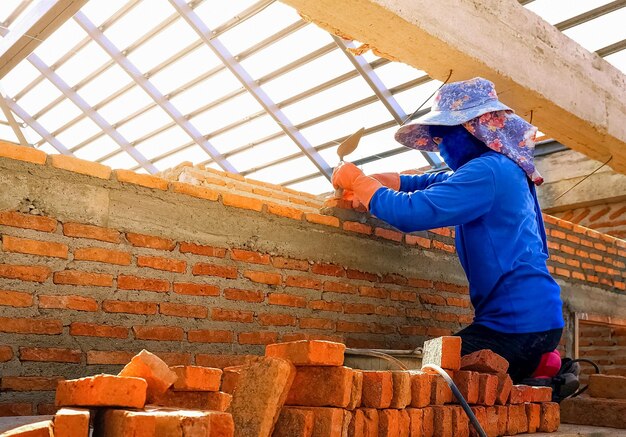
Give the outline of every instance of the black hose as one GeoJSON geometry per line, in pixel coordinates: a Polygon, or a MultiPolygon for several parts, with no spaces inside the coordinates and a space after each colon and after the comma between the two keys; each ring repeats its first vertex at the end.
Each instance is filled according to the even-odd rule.
{"type": "Polygon", "coordinates": [[[443,377],[446,382],[449,386],[452,392],[460,403],[463,409],[466,413],[470,421],[479,435],[481,437],[488,437],[483,429],[477,419],[467,402],[462,395],[448,374],[440,367],[436,365],[432,364],[427,364],[422,367],[422,369],[427,368],[434,370],[443,377]]]}
{"type": "MultiPolygon", "coordinates": [[[[596,374],[600,374],[601,373],[598,365],[594,362],[588,359],[580,358],[576,359],[572,359],[570,363],[572,364],[578,362],[584,362],[590,364],[595,368],[596,374]]],[[[585,386],[577,391],[568,398],[573,398],[578,396],[585,392],[588,389],[589,385],[585,385],[585,386]]]]}

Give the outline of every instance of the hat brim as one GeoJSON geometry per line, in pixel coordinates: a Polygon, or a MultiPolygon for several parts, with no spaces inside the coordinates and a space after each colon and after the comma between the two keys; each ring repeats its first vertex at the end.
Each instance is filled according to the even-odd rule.
{"type": "Polygon", "coordinates": [[[499,101],[495,100],[482,105],[457,111],[432,111],[415,120],[414,123],[399,128],[395,135],[395,140],[407,147],[418,150],[425,151],[438,152],[438,145],[432,140],[428,126],[434,125],[449,126],[456,126],[487,113],[504,110],[509,111],[513,110],[499,101]]]}

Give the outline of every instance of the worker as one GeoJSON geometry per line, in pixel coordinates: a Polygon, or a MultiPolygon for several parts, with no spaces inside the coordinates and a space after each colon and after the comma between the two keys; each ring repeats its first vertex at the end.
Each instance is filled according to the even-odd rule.
{"type": "Polygon", "coordinates": [[[438,92],[430,112],[409,125],[401,127],[394,136],[402,145],[421,151],[438,151],[451,171],[419,175],[400,175],[393,173],[367,176],[352,163],[343,163],[334,172],[332,181],[335,188],[342,188],[378,218],[406,233],[456,225],[456,249],[469,283],[469,295],[476,314],[473,323],[456,334],[462,338],[462,355],[489,348],[509,361],[509,374],[516,383],[534,374],[544,354],[554,351],[558,346],[564,326],[560,288],[548,271],[546,263],[548,255],[544,225],[534,185],[543,182],[533,163],[534,140],[537,129],[518,116],[498,99],[493,83],[480,77],[469,80],[446,84],[438,92]]]}

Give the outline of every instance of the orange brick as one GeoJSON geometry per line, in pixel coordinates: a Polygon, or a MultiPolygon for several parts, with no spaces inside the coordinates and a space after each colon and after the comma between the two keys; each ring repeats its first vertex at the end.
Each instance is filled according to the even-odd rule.
{"type": "Polygon", "coordinates": [[[109,274],[95,273],[73,270],[64,270],[66,271],[55,272],[53,276],[53,282],[58,285],[69,285],[86,286],[109,287],[113,286],[113,276],[109,274]]]}
{"type": "Polygon", "coordinates": [[[316,274],[341,277],[345,276],[345,269],[341,266],[333,264],[325,263],[317,263],[312,266],[311,271],[316,274]]]}
{"type": "Polygon", "coordinates": [[[64,437],[85,436],[89,436],[90,411],[86,409],[62,408],[56,412],[53,422],[54,424],[54,437],[64,437]]]}
{"type": "Polygon", "coordinates": [[[137,267],[147,267],[149,268],[177,273],[185,273],[187,265],[185,261],[168,258],[147,256],[137,256],[137,267]]]}
{"type": "Polygon", "coordinates": [[[0,264],[0,277],[5,278],[33,282],[45,282],[50,275],[51,271],[47,266],[18,265],[0,264]]]}
{"type": "Polygon", "coordinates": [[[262,313],[258,315],[258,320],[261,326],[295,326],[297,320],[294,316],[286,314],[262,313]]]}
{"type": "Polygon", "coordinates": [[[87,353],[87,361],[86,359],[88,365],[99,364],[105,364],[126,365],[132,358],[135,354],[133,352],[121,351],[118,350],[114,351],[110,351],[89,350],[87,353]]]}
{"type": "Polygon", "coordinates": [[[121,243],[120,234],[117,230],[90,225],[75,223],[65,223],[63,226],[63,234],[66,236],[80,238],[85,238],[108,242],[115,243],[121,243]]]}
{"type": "Polygon", "coordinates": [[[19,347],[19,355],[20,361],[48,362],[71,363],[80,363],[82,354],[80,350],[76,350],[60,348],[47,348],[25,347],[19,347]]]}
{"type": "Polygon", "coordinates": [[[402,291],[392,290],[390,293],[390,298],[392,301],[415,302],[417,301],[417,293],[412,291],[402,291]]]}
{"type": "Polygon", "coordinates": [[[295,208],[276,204],[272,203],[268,203],[267,208],[268,213],[283,217],[284,217],[296,220],[301,220],[303,216],[303,211],[295,208]]]}
{"type": "Polygon", "coordinates": [[[358,287],[355,285],[347,283],[334,282],[330,281],[323,282],[323,291],[328,292],[342,293],[353,294],[358,294],[358,287]]]}
{"type": "Polygon", "coordinates": [[[434,423],[433,436],[436,437],[453,437],[452,430],[453,429],[452,422],[452,408],[445,406],[432,406],[433,416],[433,425],[434,423]]]}
{"type": "Polygon", "coordinates": [[[266,347],[265,355],[269,357],[276,357],[286,359],[290,361],[297,366],[342,366],[344,358],[345,345],[338,343],[317,340],[309,341],[299,341],[284,343],[271,344],[266,347]]]}
{"type": "Polygon", "coordinates": [[[378,287],[364,286],[359,286],[359,295],[363,296],[381,299],[386,299],[389,297],[389,293],[386,289],[378,287]]]}
{"type": "Polygon", "coordinates": [[[168,281],[160,279],[144,278],[126,275],[118,275],[117,285],[119,289],[130,290],[138,290],[158,292],[166,292],[170,290],[170,285],[168,281]]]}
{"type": "Polygon", "coordinates": [[[376,227],[374,232],[375,236],[381,237],[385,239],[397,242],[402,242],[403,238],[403,233],[391,230],[390,229],[380,228],[376,227]]]}
{"type": "Polygon", "coordinates": [[[192,272],[194,276],[202,275],[215,276],[229,279],[233,279],[237,278],[237,274],[238,272],[236,267],[203,263],[198,263],[193,266],[192,272]]]}
{"type": "Polygon", "coordinates": [[[109,375],[99,375],[90,377],[73,380],[60,381],[57,388],[55,402],[56,406],[70,406],[97,407],[108,406],[138,408],[143,408],[146,398],[147,383],[144,379],[109,375]]]}
{"type": "Polygon", "coordinates": [[[237,208],[252,210],[260,212],[262,210],[263,204],[261,200],[229,193],[222,193],[222,203],[226,206],[231,206],[237,208]]]}
{"type": "Polygon", "coordinates": [[[551,402],[539,404],[541,405],[540,418],[540,424],[538,430],[540,432],[555,432],[558,430],[560,422],[560,412],[559,403],[551,402]]]}
{"type": "Polygon", "coordinates": [[[353,370],[347,367],[339,366],[302,366],[296,368],[296,375],[288,395],[285,402],[286,405],[320,407],[334,407],[345,408],[349,404],[352,390],[353,374],[353,370]],[[315,386],[315,390],[310,389],[315,386]]]}
{"type": "Polygon", "coordinates": [[[244,271],[243,275],[247,278],[254,282],[261,283],[269,285],[278,285],[282,282],[282,278],[280,273],[272,273],[260,271],[254,271],[248,270],[244,271]]]}
{"type": "Polygon", "coordinates": [[[362,404],[364,407],[381,409],[382,408],[389,408],[393,395],[393,379],[390,371],[363,371],[363,381],[362,404]]]}
{"type": "Polygon", "coordinates": [[[173,283],[173,291],[179,294],[199,296],[219,296],[220,292],[218,287],[211,285],[207,284],[187,283],[173,283]]]}
{"type": "Polygon", "coordinates": [[[156,314],[158,307],[157,303],[153,302],[135,301],[122,301],[106,300],[102,302],[102,310],[106,312],[113,313],[143,314],[145,315],[156,314]]]}
{"type": "Polygon", "coordinates": [[[309,277],[301,276],[288,276],[285,280],[285,285],[289,287],[296,287],[301,288],[314,289],[318,290],[321,289],[322,285],[321,281],[309,277]]]}
{"type": "Polygon", "coordinates": [[[194,185],[188,183],[176,182],[172,182],[172,187],[174,192],[206,200],[213,201],[217,201],[219,197],[219,193],[212,189],[206,187],[194,185]]]}
{"type": "Polygon", "coordinates": [[[111,168],[107,166],[97,163],[80,159],[70,156],[58,154],[59,155],[50,155],[52,166],[61,169],[73,172],[95,177],[102,179],[109,179],[111,174],[111,168]]]}
{"type": "Polygon", "coordinates": [[[523,404],[518,405],[508,405],[507,435],[514,435],[527,432],[528,428],[528,424],[525,407],[523,404]]]}
{"type": "Polygon", "coordinates": [[[13,357],[13,351],[11,347],[9,346],[0,346],[0,362],[5,362],[10,361],[13,357]]]}
{"type": "Polygon", "coordinates": [[[483,349],[462,357],[461,360],[461,369],[487,373],[506,373],[509,365],[508,361],[491,350],[483,349]]]}
{"type": "Polygon", "coordinates": [[[1,382],[1,387],[3,391],[52,391],[56,390],[57,383],[64,378],[60,377],[23,376],[11,376],[3,375],[1,382]]]}
{"type": "Polygon", "coordinates": [[[311,437],[312,435],[314,423],[314,416],[313,411],[292,407],[282,407],[281,411],[273,432],[272,437],[311,437]]]}
{"type": "Polygon", "coordinates": [[[225,321],[245,323],[252,323],[254,315],[254,313],[250,311],[233,310],[229,310],[218,308],[211,308],[211,316],[212,320],[217,321],[225,321]]]}
{"type": "Polygon", "coordinates": [[[526,413],[528,424],[528,433],[534,433],[538,430],[540,425],[541,411],[541,406],[538,404],[531,403],[527,403],[523,405],[525,405],[526,413]]]}
{"type": "Polygon", "coordinates": [[[500,405],[504,405],[508,404],[509,399],[511,390],[513,384],[511,379],[508,374],[498,374],[498,393],[496,399],[496,404],[500,405]]]}
{"type": "Polygon", "coordinates": [[[531,387],[531,402],[535,403],[550,402],[552,401],[552,387],[531,387]]]}
{"type": "Polygon", "coordinates": [[[176,245],[174,241],[169,239],[153,236],[141,234],[133,233],[126,233],[126,238],[133,246],[138,247],[152,248],[153,249],[170,251],[174,249],[176,245]]]}
{"type": "Polygon", "coordinates": [[[343,312],[343,304],[339,302],[331,302],[323,300],[318,300],[314,301],[310,301],[307,306],[311,309],[324,311],[339,312],[343,312]]]}
{"type": "Polygon", "coordinates": [[[62,333],[63,326],[61,320],[36,318],[12,318],[0,317],[0,332],[18,333],[27,334],[41,334],[56,335],[62,333]]]}
{"type": "Polygon", "coordinates": [[[24,214],[13,211],[0,212],[0,225],[3,225],[27,229],[31,229],[44,232],[54,232],[57,226],[57,221],[49,217],[31,215],[29,214],[24,214]]]}
{"type": "Polygon", "coordinates": [[[13,403],[4,403],[0,404],[0,417],[13,416],[29,416],[33,414],[33,407],[32,403],[20,403],[17,402],[13,403]]]}
{"type": "Polygon", "coordinates": [[[174,366],[170,368],[176,375],[177,377],[171,390],[178,391],[205,391],[214,392],[219,391],[221,381],[222,373],[221,369],[210,368],[197,366],[174,366]]]}
{"type": "Polygon", "coordinates": [[[226,249],[211,246],[195,244],[196,243],[181,242],[180,245],[180,249],[179,249],[181,253],[190,253],[204,256],[220,258],[224,258],[226,254],[226,249]]]}
{"type": "Polygon", "coordinates": [[[259,303],[264,301],[265,297],[264,293],[260,291],[244,290],[240,289],[228,288],[224,290],[224,297],[229,300],[235,300],[249,302],[259,303]]]}
{"type": "Polygon", "coordinates": [[[31,294],[24,292],[10,291],[0,290],[0,305],[4,306],[21,307],[28,307],[32,306],[33,302],[33,298],[31,294]]]}
{"type": "Polygon", "coordinates": [[[370,332],[370,325],[365,323],[356,322],[352,322],[340,320],[337,322],[336,331],[339,332],[359,332],[363,333],[370,332]]]}
{"type": "Polygon", "coordinates": [[[432,375],[422,372],[411,372],[411,407],[418,408],[422,408],[428,406],[430,403],[433,381],[434,382],[432,375]]]}
{"type": "Polygon", "coordinates": [[[432,375],[433,379],[431,390],[431,405],[441,405],[446,404],[452,402],[453,398],[452,392],[442,376],[435,374],[437,375],[432,375]]]}
{"type": "Polygon", "coordinates": [[[56,295],[39,295],[39,308],[54,309],[67,309],[81,311],[94,312],[98,310],[98,303],[92,298],[73,295],[64,295],[60,296],[56,295]]]}
{"type": "Polygon", "coordinates": [[[277,342],[277,334],[274,332],[260,332],[242,332],[238,334],[238,344],[250,344],[265,345],[277,342]]]}
{"type": "Polygon", "coordinates": [[[305,218],[307,222],[323,225],[335,227],[339,227],[340,223],[339,219],[336,217],[323,215],[312,213],[305,213],[305,218]]]}
{"type": "Polygon", "coordinates": [[[133,331],[137,339],[150,340],[173,341],[179,341],[183,339],[184,333],[182,329],[183,328],[167,326],[133,326],[133,331]]]}
{"type": "Polygon", "coordinates": [[[174,391],[170,389],[163,393],[148,394],[148,402],[154,405],[172,408],[194,410],[217,411],[223,412],[228,408],[231,402],[232,396],[226,393],[216,391],[212,392],[206,391],[174,391]]]}
{"type": "Polygon", "coordinates": [[[344,303],[344,314],[375,314],[376,306],[372,304],[356,304],[344,303]]]}
{"type": "Polygon", "coordinates": [[[299,296],[295,296],[290,294],[276,293],[270,293],[268,296],[268,303],[272,305],[286,306],[291,307],[297,307],[304,308],[307,306],[307,302],[306,298],[299,296]]]}
{"type": "Polygon", "coordinates": [[[270,256],[266,254],[263,254],[251,251],[239,249],[232,249],[231,254],[232,259],[237,261],[241,261],[249,263],[260,264],[266,265],[270,263],[270,256]]]}
{"type": "Polygon", "coordinates": [[[159,357],[143,349],[141,352],[134,356],[128,364],[120,371],[119,376],[124,377],[130,377],[141,378],[147,382],[147,389],[148,399],[154,395],[164,393],[176,381],[177,377],[176,373],[170,369],[166,363],[159,357]]]}
{"type": "Polygon", "coordinates": [[[477,372],[465,371],[456,371],[454,373],[453,380],[460,392],[469,404],[475,404],[478,402],[479,392],[479,375],[477,372]]]}
{"type": "Polygon", "coordinates": [[[279,257],[272,257],[271,260],[272,265],[277,268],[282,269],[308,271],[309,267],[308,261],[279,257]]]}
{"type": "Polygon", "coordinates": [[[439,241],[438,240],[434,240],[433,239],[432,244],[435,249],[437,249],[450,253],[454,253],[456,250],[454,245],[447,244],[439,241]]]}
{"type": "Polygon", "coordinates": [[[411,403],[411,376],[409,372],[405,371],[392,371],[392,375],[393,387],[392,392],[393,394],[390,408],[397,409],[404,409],[411,403]]]}
{"type": "Polygon", "coordinates": [[[378,411],[379,425],[379,437],[395,437],[400,435],[400,411],[393,409],[382,409],[378,411]]]}
{"type": "Polygon", "coordinates": [[[100,325],[91,323],[77,322],[72,322],[70,325],[70,335],[75,336],[107,337],[108,338],[121,338],[123,339],[128,338],[128,328],[121,326],[116,326],[100,325]]]}
{"type": "MultiPolygon", "coordinates": [[[[315,318],[299,317],[299,327],[302,329],[309,329],[326,330],[335,331],[335,327],[336,325],[334,320],[323,318],[315,318]]],[[[286,341],[285,336],[282,340],[286,341]]]]}
{"type": "Polygon", "coordinates": [[[23,161],[41,165],[45,164],[47,155],[43,151],[35,149],[36,148],[10,144],[5,141],[0,141],[0,157],[23,161]]]}
{"type": "Polygon", "coordinates": [[[430,239],[421,237],[419,236],[407,234],[406,236],[405,234],[405,240],[407,244],[412,245],[416,245],[427,249],[431,248],[431,244],[432,244],[430,239]]]}
{"type": "Polygon", "coordinates": [[[531,402],[533,394],[532,387],[524,385],[513,385],[511,389],[509,402],[512,404],[522,404],[526,402],[531,402]]]}
{"type": "Polygon", "coordinates": [[[452,420],[452,435],[455,437],[470,437],[470,428],[469,419],[467,415],[463,409],[459,406],[451,406],[452,420]]]}
{"type": "Polygon", "coordinates": [[[205,306],[174,303],[168,302],[163,302],[159,304],[161,314],[172,316],[194,318],[200,319],[208,317],[208,310],[205,306]]]}
{"type": "Polygon", "coordinates": [[[127,170],[119,169],[115,170],[115,174],[118,181],[138,185],[149,188],[158,189],[158,190],[167,191],[168,187],[168,181],[159,177],[154,176],[150,175],[140,174],[127,170]]]}
{"type": "Polygon", "coordinates": [[[499,381],[497,375],[484,374],[480,374],[479,379],[479,393],[478,404],[488,406],[493,406],[495,402],[498,395],[498,385],[499,381]]]}
{"type": "Polygon", "coordinates": [[[114,250],[106,249],[99,247],[82,247],[74,251],[74,260],[79,261],[90,261],[111,264],[116,264],[122,266],[126,266],[130,265],[131,259],[131,253],[114,250]]]}
{"type": "Polygon", "coordinates": [[[3,437],[52,437],[55,435],[54,432],[53,424],[51,420],[41,420],[36,422],[23,424],[23,425],[16,427],[5,433],[2,433],[3,437]]]}
{"type": "Polygon", "coordinates": [[[372,227],[368,225],[356,222],[352,222],[348,221],[343,223],[343,229],[347,231],[354,232],[367,235],[371,235],[372,233],[372,227]]]}
{"type": "Polygon", "coordinates": [[[346,276],[351,279],[364,280],[364,281],[373,282],[378,282],[380,278],[375,274],[364,272],[358,270],[352,269],[346,269],[346,276]]]}
{"type": "Polygon", "coordinates": [[[191,330],[187,332],[189,342],[214,343],[233,343],[233,335],[232,331],[228,330],[191,330]]]}
{"type": "Polygon", "coordinates": [[[67,245],[59,243],[39,241],[35,240],[21,238],[4,235],[2,238],[2,249],[6,252],[11,252],[59,258],[67,259],[68,255],[68,249],[67,245]]]}
{"type": "Polygon", "coordinates": [[[461,338],[459,337],[449,336],[451,337],[440,337],[426,341],[423,348],[424,352],[422,366],[429,364],[433,364],[448,370],[459,370],[461,363],[461,338]]]}

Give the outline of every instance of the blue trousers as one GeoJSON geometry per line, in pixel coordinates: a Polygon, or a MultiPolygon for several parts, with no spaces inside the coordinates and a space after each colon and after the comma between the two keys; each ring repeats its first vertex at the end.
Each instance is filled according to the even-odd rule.
{"type": "Polygon", "coordinates": [[[542,332],[519,334],[510,334],[498,332],[478,324],[473,324],[453,335],[462,337],[462,356],[483,349],[489,349],[503,357],[509,362],[509,373],[514,383],[518,383],[525,378],[530,377],[538,366],[543,354],[556,349],[562,336],[562,328],[542,332]]]}

